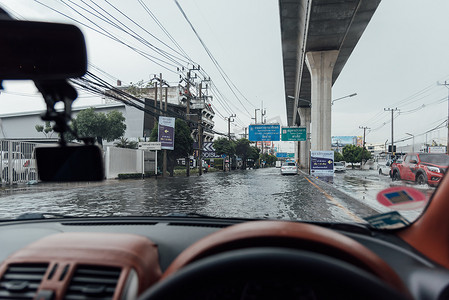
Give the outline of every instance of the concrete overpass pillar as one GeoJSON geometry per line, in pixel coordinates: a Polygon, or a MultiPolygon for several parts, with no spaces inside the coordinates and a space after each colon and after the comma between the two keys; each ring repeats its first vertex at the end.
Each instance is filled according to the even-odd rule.
{"type": "Polygon", "coordinates": [[[306,61],[311,77],[311,120],[312,124],[311,133],[311,151],[327,150],[331,150],[331,98],[332,76],[333,69],[339,53],[338,49],[337,50],[324,51],[310,52],[306,53],[306,61]]]}
{"type": "MultiPolygon", "coordinates": [[[[300,167],[304,169],[309,169],[309,150],[310,145],[309,140],[305,140],[307,141],[302,141],[298,142],[300,167]]],[[[306,128],[307,138],[309,138],[310,129],[311,115],[311,108],[309,107],[299,107],[298,110],[300,117],[301,122],[301,126],[305,126],[306,128]]]]}

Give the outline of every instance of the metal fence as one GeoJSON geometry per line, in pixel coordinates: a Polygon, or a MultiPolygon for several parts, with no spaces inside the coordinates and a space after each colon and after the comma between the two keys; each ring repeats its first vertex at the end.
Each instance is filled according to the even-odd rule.
{"type": "Polygon", "coordinates": [[[34,150],[37,144],[35,143],[7,140],[1,140],[0,143],[0,181],[2,185],[9,185],[28,182],[33,180],[37,180],[37,172],[34,154],[34,150]]]}

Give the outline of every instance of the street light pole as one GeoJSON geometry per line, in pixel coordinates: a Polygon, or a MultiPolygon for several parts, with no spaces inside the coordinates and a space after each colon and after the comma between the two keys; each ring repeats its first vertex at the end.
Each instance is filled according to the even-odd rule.
{"type": "Polygon", "coordinates": [[[412,136],[412,152],[415,152],[414,146],[415,142],[414,141],[414,135],[409,133],[405,133],[408,135],[412,136]]]}
{"type": "Polygon", "coordinates": [[[358,95],[356,94],[358,93],[354,93],[343,97],[338,98],[331,101],[331,105],[335,104],[333,103],[335,102],[339,100],[340,100],[351,97],[358,95]]]}

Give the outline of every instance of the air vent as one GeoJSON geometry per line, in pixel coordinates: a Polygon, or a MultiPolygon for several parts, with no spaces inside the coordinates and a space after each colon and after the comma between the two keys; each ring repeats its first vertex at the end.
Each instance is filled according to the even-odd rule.
{"type": "Polygon", "coordinates": [[[76,269],[69,285],[64,299],[69,300],[105,299],[112,299],[115,291],[118,280],[120,276],[121,268],[98,266],[93,266],[81,265],[76,269]]]}
{"type": "Polygon", "coordinates": [[[42,279],[48,267],[48,264],[10,264],[0,280],[0,299],[33,299],[38,289],[42,279]]]}

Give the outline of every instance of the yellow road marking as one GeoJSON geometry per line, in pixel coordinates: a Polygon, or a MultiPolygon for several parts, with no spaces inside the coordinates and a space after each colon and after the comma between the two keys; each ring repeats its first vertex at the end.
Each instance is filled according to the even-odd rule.
{"type": "Polygon", "coordinates": [[[305,179],[314,186],[322,193],[326,196],[327,200],[328,199],[334,204],[341,209],[356,222],[363,223],[364,221],[359,217],[352,212],[344,206],[337,200],[330,195],[317,185],[310,180],[305,176],[304,177],[305,179]]]}

